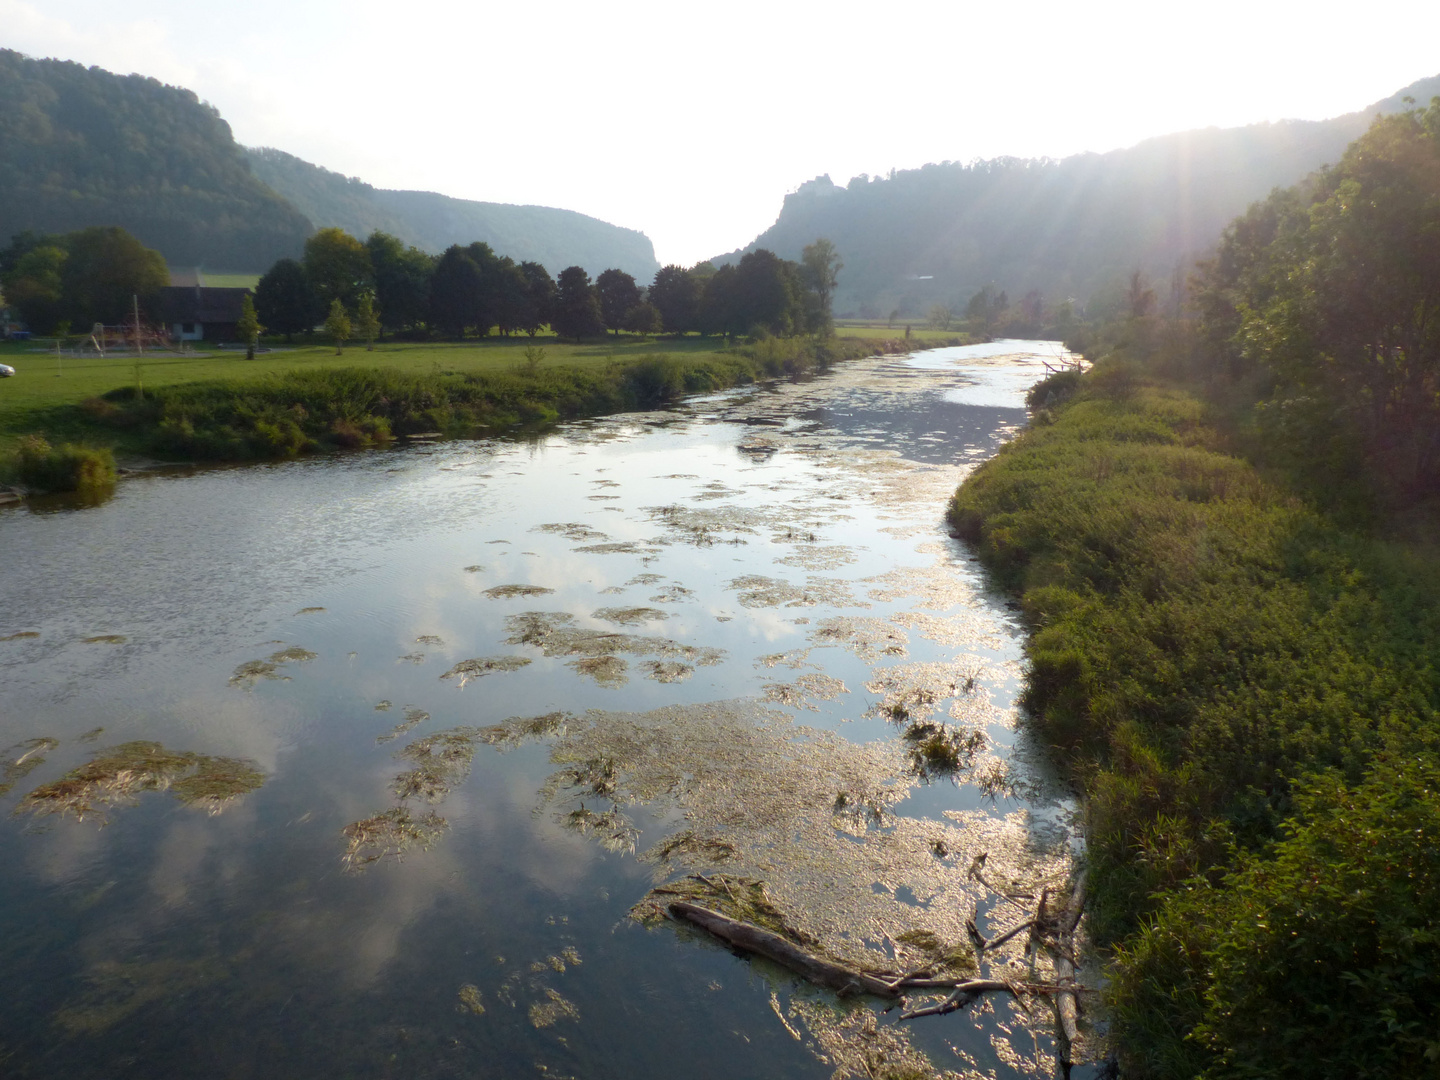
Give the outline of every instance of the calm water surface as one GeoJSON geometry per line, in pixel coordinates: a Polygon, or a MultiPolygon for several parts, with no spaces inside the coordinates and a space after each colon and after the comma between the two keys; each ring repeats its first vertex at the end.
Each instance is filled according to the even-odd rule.
{"type": "MultiPolygon", "coordinates": [[[[901,1024],[875,1001],[846,1002],[658,917],[673,888],[759,898],[827,953],[871,966],[916,967],[965,941],[965,918],[996,931],[1024,916],[999,894],[1063,882],[1073,844],[1068,808],[1014,729],[1021,627],[941,518],[953,487],[1024,422],[1023,393],[1059,346],[1008,342],[859,362],[812,381],[693,400],[670,411],[572,424],[535,443],[461,442],[128,480],[106,504],[0,510],[0,973],[0,1074],[24,1077],[861,1077],[900,1067],[977,1076],[1049,1076],[1055,1069],[1048,1013],[993,999],[964,1013],[901,1024]],[[959,771],[947,776],[916,750],[928,732],[958,748],[959,771]]],[[[1024,975],[1023,935],[986,970],[1024,975]]]]}

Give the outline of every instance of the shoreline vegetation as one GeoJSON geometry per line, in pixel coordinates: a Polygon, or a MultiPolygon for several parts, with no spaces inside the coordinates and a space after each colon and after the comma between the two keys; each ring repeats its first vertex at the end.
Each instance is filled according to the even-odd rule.
{"type": "Polygon", "coordinates": [[[1326,1061],[1374,1075],[1421,1075],[1434,1068],[1440,873],[1440,582],[1430,550],[1339,520],[1289,477],[1246,459],[1230,417],[1186,380],[1138,364],[1135,350],[1102,350],[1090,373],[1053,375],[1031,391],[1034,423],[958,488],[947,517],[1006,589],[1018,597],[1030,627],[1023,705],[1030,723],[1082,795],[1091,887],[1089,935],[1107,955],[1109,1023],[1126,1077],[1327,1076],[1326,1061]]]}
{"type": "Polygon", "coordinates": [[[1089,373],[1052,376],[1030,392],[1033,425],[967,478],[948,507],[951,524],[1021,603],[1029,623],[1026,719],[1082,795],[1091,894],[1089,935],[1106,952],[1108,1020],[1124,1076],[1138,1080],[1438,1075],[1440,1045],[1440,547],[1440,250],[1432,241],[1440,226],[1440,97],[1427,108],[1379,118],[1334,167],[1256,205],[1226,231],[1214,259],[1199,265],[1187,303],[1163,318],[1137,272],[1126,318],[1086,331],[1089,373]]]}
{"type": "MultiPolygon", "coordinates": [[[[0,478],[36,494],[102,488],[115,481],[115,454],[177,462],[230,462],[280,459],[309,453],[383,445],[404,436],[479,437],[542,431],[564,420],[664,407],[689,394],[715,391],[775,378],[807,376],[846,360],[972,342],[970,336],[927,333],[907,339],[882,336],[770,337],[726,347],[716,339],[682,338],[672,341],[611,340],[593,347],[499,341],[463,346],[390,344],[377,352],[329,362],[332,349],[322,346],[295,351],[295,359],[326,361],[279,365],[231,357],[198,366],[206,377],[157,384],[146,375],[164,369],[169,356],[116,358],[102,377],[121,384],[76,400],[53,390],[26,405],[0,406],[0,440],[8,436],[12,448],[0,451],[0,478]]],[[[73,385],[82,395],[94,380],[76,375],[73,385]]]]}

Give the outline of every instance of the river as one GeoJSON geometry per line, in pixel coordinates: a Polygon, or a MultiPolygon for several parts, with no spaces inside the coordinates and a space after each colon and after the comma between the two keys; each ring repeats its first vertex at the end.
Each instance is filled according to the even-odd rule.
{"type": "MultiPolygon", "coordinates": [[[[842,999],[664,918],[664,904],[681,894],[780,920],[817,951],[857,965],[968,970],[966,918],[991,935],[1024,917],[1026,897],[1063,886],[1077,841],[1073,809],[1017,726],[1022,624],[942,520],[949,493],[1024,423],[1023,394],[1060,350],[1053,342],[1004,342],[848,363],[821,377],[688,400],[669,410],[568,424],[534,441],[437,442],[258,466],[180,470],[128,479],[99,506],[51,499],[0,511],[0,963],[7,1005],[0,1015],[0,1074],[22,1077],[717,1077],[1053,1076],[1057,1067],[1049,1007],[991,994],[966,1012],[901,1022],[876,999],[842,999]]],[[[992,978],[1034,975],[1022,934],[980,965],[992,978]]]]}

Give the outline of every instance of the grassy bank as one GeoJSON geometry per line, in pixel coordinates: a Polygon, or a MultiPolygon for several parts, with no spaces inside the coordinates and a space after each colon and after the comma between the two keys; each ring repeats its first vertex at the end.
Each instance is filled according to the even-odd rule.
{"type": "Polygon", "coordinates": [[[1440,1064],[1440,938],[1433,913],[1440,909],[1440,603],[1434,564],[1399,545],[1342,527],[1287,483],[1235,455],[1227,429],[1195,395],[1113,358],[1089,374],[1036,389],[1036,424],[968,479],[951,502],[950,519],[1023,604],[1033,628],[1025,702],[1033,723],[1084,792],[1092,885],[1091,929],[1112,951],[1110,1006],[1128,1077],[1435,1075],[1440,1064]]]}
{"type": "Polygon", "coordinates": [[[54,444],[186,460],[246,460],[382,443],[398,435],[430,432],[464,437],[539,428],[568,418],[663,406],[688,393],[721,389],[765,378],[808,373],[842,360],[908,348],[903,342],[869,337],[770,339],[727,348],[718,339],[683,338],[654,341],[626,336],[580,345],[522,339],[501,339],[453,345],[392,343],[336,355],[333,345],[277,350],[247,362],[239,351],[201,356],[158,354],[72,358],[10,347],[5,352],[22,374],[0,383],[0,466],[10,480],[21,480],[18,451],[21,440],[38,434],[54,444]]]}

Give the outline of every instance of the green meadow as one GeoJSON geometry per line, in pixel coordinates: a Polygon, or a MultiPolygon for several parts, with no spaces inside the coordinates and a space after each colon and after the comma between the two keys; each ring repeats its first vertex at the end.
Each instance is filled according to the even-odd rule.
{"type": "Polygon", "coordinates": [[[875,333],[821,338],[770,338],[727,346],[721,338],[680,337],[658,340],[629,334],[579,343],[561,343],[552,337],[494,338],[455,343],[386,342],[337,350],[332,342],[276,346],[248,361],[240,349],[60,355],[29,343],[0,346],[0,354],[19,374],[0,382],[0,472],[37,490],[59,490],[71,485],[62,479],[73,462],[89,461],[87,468],[100,469],[111,455],[172,461],[271,459],[318,451],[380,445],[402,435],[473,437],[544,428],[563,420],[627,410],[663,407],[688,393],[715,391],[768,378],[808,375],[841,361],[923,345],[965,343],[961,338],[895,340],[875,333]]]}
{"type": "Polygon", "coordinates": [[[725,352],[723,339],[690,337],[659,341],[631,335],[576,345],[543,335],[535,338],[494,338],[447,343],[378,342],[370,352],[362,345],[348,344],[339,356],[331,342],[277,344],[248,361],[242,348],[197,348],[189,355],[171,351],[148,351],[139,357],[129,351],[59,356],[35,342],[0,344],[0,361],[18,369],[16,377],[0,380],[0,450],[8,449],[17,437],[34,432],[66,438],[95,433],[82,416],[68,415],[67,407],[126,388],[158,389],[190,383],[225,381],[236,385],[257,384],[281,374],[372,367],[403,374],[500,374],[527,364],[526,349],[544,349],[540,367],[602,368],[615,362],[666,354],[690,358],[713,357],[725,352]]]}

